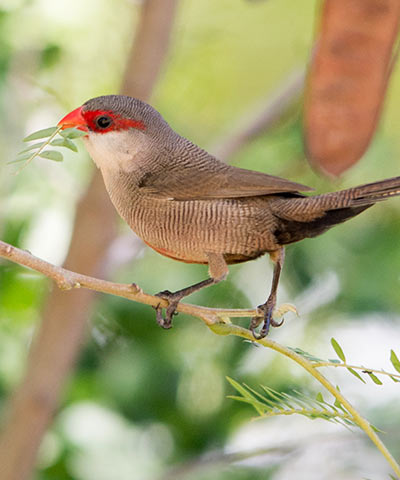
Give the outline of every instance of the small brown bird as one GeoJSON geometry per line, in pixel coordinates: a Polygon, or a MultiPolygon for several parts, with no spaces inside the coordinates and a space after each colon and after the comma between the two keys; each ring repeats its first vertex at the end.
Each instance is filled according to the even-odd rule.
{"type": "Polygon", "coordinates": [[[285,179],[227,165],[175,132],[154,108],[137,99],[120,95],[111,95],[93,98],[63,118],[58,124],[64,128],[75,127],[88,133],[84,138],[87,150],[102,173],[106,188],[118,212],[147,245],[165,256],[184,262],[208,265],[210,278],[176,292],[162,291],[158,295],[169,302],[164,318],[160,306],[156,310],[158,323],[165,328],[171,328],[172,317],[180,300],[191,293],[224,280],[229,272],[227,265],[252,260],[268,252],[274,264],[272,287],[267,301],[258,307],[260,315],[252,319],[250,328],[257,339],[266,336],[270,326],[280,325],[271,318],[276,304],[277,289],[284,258],[285,245],[322,234],[331,227],[357,215],[377,202],[400,194],[400,176],[324,195],[306,196],[299,192],[313,190],[308,187],[285,179]],[[258,337],[255,329],[264,321],[258,337]]]}

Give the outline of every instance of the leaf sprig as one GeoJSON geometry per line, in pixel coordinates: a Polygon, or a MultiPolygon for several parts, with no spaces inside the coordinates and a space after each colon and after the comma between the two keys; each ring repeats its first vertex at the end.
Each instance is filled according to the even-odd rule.
{"type": "Polygon", "coordinates": [[[227,376],[228,381],[240,395],[238,396],[229,396],[229,398],[249,404],[253,406],[261,417],[269,417],[273,416],[299,414],[311,419],[321,418],[331,422],[337,423],[347,427],[352,426],[359,426],[354,420],[352,416],[337,399],[334,403],[330,403],[325,400],[320,392],[313,398],[297,391],[293,391],[293,394],[282,392],[278,392],[271,388],[263,385],[260,386],[264,391],[264,395],[258,392],[247,385],[242,385],[227,376]]]}
{"type": "Polygon", "coordinates": [[[27,136],[23,141],[26,142],[33,142],[31,141],[46,139],[40,142],[32,144],[20,151],[15,160],[8,162],[10,164],[24,162],[23,166],[15,172],[17,174],[24,168],[34,159],[38,157],[58,162],[63,161],[63,154],[59,151],[46,148],[50,145],[54,147],[64,147],[76,152],[79,150],[73,140],[82,137],[88,133],[75,128],[69,128],[63,130],[61,126],[56,126],[37,131],[27,136]]]}
{"type": "Polygon", "coordinates": [[[368,376],[373,383],[379,385],[383,384],[378,375],[388,376],[394,383],[400,383],[400,361],[393,349],[390,354],[390,360],[397,373],[387,372],[383,370],[372,369],[367,367],[348,364],[342,348],[336,339],[332,338],[331,343],[332,346],[339,359],[335,359],[323,360],[299,348],[291,349],[296,353],[302,356],[313,364],[314,368],[325,367],[344,367],[354,376],[364,383],[366,383],[365,379],[360,374],[360,373],[368,376]]]}

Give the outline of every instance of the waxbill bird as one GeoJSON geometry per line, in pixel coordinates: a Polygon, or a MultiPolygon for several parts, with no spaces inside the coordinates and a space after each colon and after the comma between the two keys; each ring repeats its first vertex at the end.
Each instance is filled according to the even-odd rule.
{"type": "Polygon", "coordinates": [[[215,284],[225,279],[228,273],[228,265],[254,259],[268,252],[274,264],[272,285],[268,299],[258,307],[258,315],[251,320],[250,328],[257,339],[266,336],[270,326],[280,326],[272,317],[276,302],[277,289],[284,260],[284,247],[288,244],[319,235],[335,225],[354,217],[377,202],[400,194],[400,176],[332,193],[310,196],[299,193],[312,190],[306,186],[278,177],[227,165],[174,131],[154,108],[140,100],[123,95],[109,95],[91,99],[64,117],[59,123],[62,128],[75,127],[88,133],[83,138],[86,148],[102,174],[106,188],[117,211],[146,244],[161,254],[186,263],[208,264],[210,278],[175,292],[164,291],[157,294],[169,302],[164,317],[160,307],[156,308],[157,322],[165,328],[169,328],[178,303],[184,297],[204,287],[215,284]],[[255,329],[263,322],[261,329],[257,334],[255,329]]]}

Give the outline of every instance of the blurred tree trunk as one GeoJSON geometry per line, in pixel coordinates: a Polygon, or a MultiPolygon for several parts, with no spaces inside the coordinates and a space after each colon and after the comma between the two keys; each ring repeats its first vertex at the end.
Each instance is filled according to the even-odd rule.
{"type": "MultiPolygon", "coordinates": [[[[94,293],[84,289],[65,292],[55,288],[51,293],[44,311],[43,320],[32,346],[25,376],[10,402],[6,424],[0,440],[0,476],[2,480],[23,480],[31,477],[40,443],[57,407],[60,395],[85,339],[87,323],[90,316],[94,299],[94,293]]],[[[171,30],[178,0],[146,0],[142,7],[140,22],[128,61],[120,92],[146,100],[150,95],[167,52],[171,30]]],[[[104,256],[116,234],[114,209],[106,193],[100,173],[97,169],[87,191],[79,203],[69,252],[64,266],[71,270],[95,276],[99,273],[104,256]]]]}

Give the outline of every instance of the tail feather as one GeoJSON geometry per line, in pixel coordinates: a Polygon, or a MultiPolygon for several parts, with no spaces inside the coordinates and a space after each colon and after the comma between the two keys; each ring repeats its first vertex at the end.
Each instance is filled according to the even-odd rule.
{"type": "Polygon", "coordinates": [[[314,196],[295,199],[282,199],[273,206],[273,211],[277,221],[277,227],[275,233],[278,242],[283,245],[319,235],[333,226],[343,222],[357,215],[377,202],[382,201],[394,196],[400,196],[400,176],[389,179],[362,185],[337,192],[314,196]]]}
{"type": "Polygon", "coordinates": [[[400,177],[395,177],[385,180],[371,183],[352,188],[338,193],[344,193],[349,192],[351,197],[350,204],[352,206],[373,204],[374,203],[385,200],[390,197],[400,195],[400,177]]]}
{"type": "Polygon", "coordinates": [[[313,220],[319,216],[323,215],[327,210],[332,210],[352,207],[372,205],[377,202],[385,200],[390,197],[400,195],[400,177],[396,177],[363,185],[344,190],[325,194],[306,197],[282,199],[277,203],[277,214],[281,213],[285,218],[299,221],[303,221],[313,220]]]}

